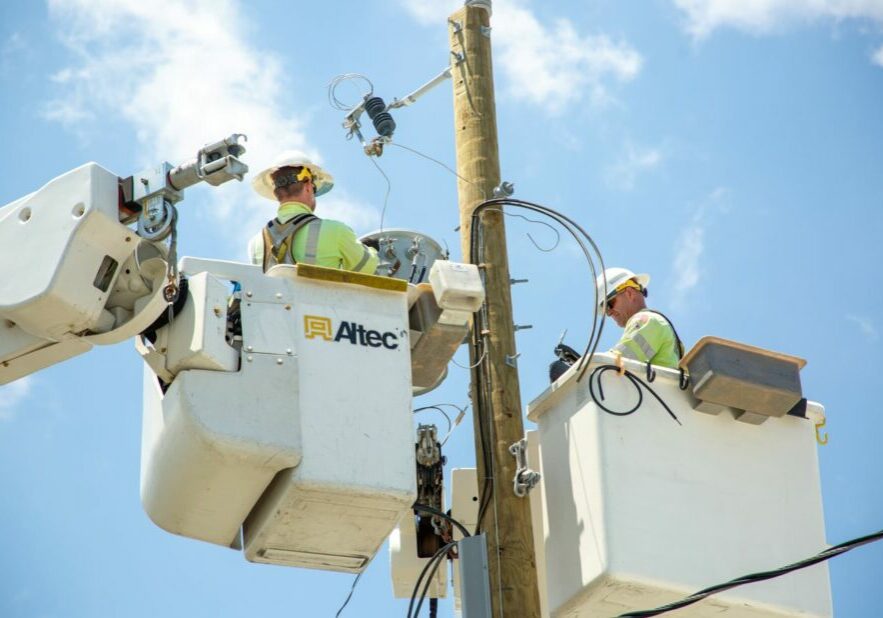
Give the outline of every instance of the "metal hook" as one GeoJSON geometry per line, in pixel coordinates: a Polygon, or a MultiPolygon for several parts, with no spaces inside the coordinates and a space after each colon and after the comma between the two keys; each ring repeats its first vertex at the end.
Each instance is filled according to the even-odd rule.
{"type": "Polygon", "coordinates": [[[656,372],[652,368],[650,361],[648,360],[646,364],[646,378],[648,383],[652,383],[656,377],[656,372]]]}
{"type": "Polygon", "coordinates": [[[815,434],[818,444],[822,445],[826,445],[829,440],[828,433],[824,431],[824,434],[820,433],[820,429],[826,425],[826,418],[821,423],[815,424],[815,434]]]}
{"type": "Polygon", "coordinates": [[[679,368],[679,375],[680,373],[679,382],[679,386],[680,390],[686,390],[690,383],[690,379],[689,374],[687,374],[683,368],[679,368]]]}

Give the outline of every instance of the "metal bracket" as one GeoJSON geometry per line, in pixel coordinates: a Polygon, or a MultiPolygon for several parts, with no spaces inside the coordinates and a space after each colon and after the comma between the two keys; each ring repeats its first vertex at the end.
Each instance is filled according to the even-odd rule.
{"type": "Polygon", "coordinates": [[[541,475],[527,467],[526,446],[526,440],[522,439],[509,446],[509,452],[515,457],[517,469],[513,481],[513,488],[515,495],[522,498],[528,495],[529,491],[537,485],[541,479],[541,475]]]}
{"type": "Polygon", "coordinates": [[[529,279],[525,278],[524,279],[520,279],[510,278],[510,285],[512,285],[521,283],[525,283],[529,282],[529,279]]]}
{"type": "Polygon", "coordinates": [[[534,328],[532,324],[526,324],[524,325],[515,325],[513,326],[513,330],[517,332],[517,331],[530,329],[534,328]]]}
{"type": "Polygon", "coordinates": [[[514,355],[506,355],[504,360],[505,364],[513,368],[517,368],[517,360],[521,353],[517,353],[514,355]]]}

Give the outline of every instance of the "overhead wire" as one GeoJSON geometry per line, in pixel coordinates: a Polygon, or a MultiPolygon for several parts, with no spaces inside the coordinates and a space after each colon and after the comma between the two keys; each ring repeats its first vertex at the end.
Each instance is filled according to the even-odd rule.
{"type": "Polygon", "coordinates": [[[424,406],[413,411],[414,414],[434,409],[441,413],[447,419],[448,428],[447,433],[440,443],[443,447],[464,417],[468,408],[468,404],[462,407],[451,403],[439,403],[434,405],[424,406]],[[458,415],[453,422],[447,412],[445,412],[440,406],[446,406],[454,408],[458,411],[458,415]]]}
{"type": "Polygon", "coordinates": [[[376,157],[369,156],[369,158],[377,170],[378,170],[385,180],[387,186],[380,218],[380,232],[382,232],[384,228],[384,221],[390,195],[391,191],[391,181],[385,172],[376,160],[376,157]]]}
{"type": "Polygon", "coordinates": [[[480,365],[483,361],[486,355],[486,351],[484,351],[479,359],[474,363],[470,365],[463,365],[458,362],[453,358],[451,358],[451,363],[458,367],[462,369],[470,370],[474,369],[480,365]]]}
{"type": "Polygon", "coordinates": [[[553,251],[560,245],[560,232],[551,225],[542,221],[531,219],[525,216],[513,213],[508,213],[504,212],[506,216],[519,218],[534,224],[542,225],[547,227],[555,233],[556,239],[553,245],[548,249],[541,247],[531,235],[530,233],[526,233],[526,235],[538,251],[549,253],[553,251]]]}
{"type": "Polygon", "coordinates": [[[488,198],[486,192],[475,182],[462,176],[452,168],[443,162],[414,148],[395,141],[391,141],[387,144],[406,150],[436,164],[446,170],[457,178],[475,187],[481,193],[484,198],[488,198]]]}
{"type": "Polygon", "coordinates": [[[811,557],[773,570],[748,574],[729,581],[702,589],[678,601],[652,609],[635,611],[622,614],[617,618],[649,618],[694,604],[714,594],[743,585],[772,579],[822,562],[866,544],[883,539],[883,530],[850,540],[826,549],[811,557]]]}
{"type": "Polygon", "coordinates": [[[448,432],[452,431],[453,425],[450,415],[437,405],[430,405],[428,406],[424,406],[413,410],[414,414],[431,410],[435,410],[442,414],[445,418],[447,423],[447,428],[448,432]]]}
{"type": "Polygon", "coordinates": [[[339,618],[345,608],[348,604],[352,597],[356,587],[361,577],[364,572],[364,570],[356,575],[354,579],[351,587],[349,593],[341,606],[335,615],[335,618],[339,618]]]}
{"type": "Polygon", "coordinates": [[[472,211],[472,230],[470,241],[471,253],[475,256],[480,254],[481,245],[479,235],[475,233],[481,212],[495,206],[501,211],[503,206],[514,206],[542,213],[556,221],[572,235],[583,252],[593,276],[591,283],[595,298],[593,324],[586,350],[581,359],[580,372],[577,380],[581,380],[599,344],[604,322],[603,303],[599,303],[598,290],[595,284],[600,269],[603,278],[604,267],[603,258],[597,245],[588,233],[578,224],[570,218],[555,210],[532,202],[510,198],[496,198],[479,203],[472,211]],[[600,268],[596,268],[592,253],[597,258],[600,268]]]}

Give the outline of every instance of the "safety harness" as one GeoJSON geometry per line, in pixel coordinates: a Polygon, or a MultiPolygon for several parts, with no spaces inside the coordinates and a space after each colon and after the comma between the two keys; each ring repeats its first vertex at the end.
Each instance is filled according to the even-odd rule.
{"type": "Polygon", "coordinates": [[[312,222],[321,220],[312,213],[301,213],[284,223],[277,218],[270,220],[262,231],[264,245],[263,266],[264,273],[275,264],[296,264],[292,249],[295,234],[302,228],[312,222]]]}
{"type": "Polygon", "coordinates": [[[661,312],[653,309],[646,308],[642,311],[647,311],[660,316],[668,323],[672,330],[676,341],[676,352],[679,359],[683,358],[685,351],[684,346],[671,320],[661,312]]]}

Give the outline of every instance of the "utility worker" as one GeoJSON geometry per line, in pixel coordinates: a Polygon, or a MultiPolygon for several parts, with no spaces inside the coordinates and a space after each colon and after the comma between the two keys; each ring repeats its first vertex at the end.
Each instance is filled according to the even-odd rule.
{"type": "Polygon", "coordinates": [[[286,151],[279,155],[273,165],[259,173],[252,181],[253,188],[261,196],[279,203],[277,214],[249,243],[249,253],[254,264],[262,266],[265,272],[273,265],[303,263],[373,274],[378,264],[377,251],[360,243],[352,230],[342,222],[319,218],[313,214],[317,197],[326,193],[333,187],[333,179],[331,175],[304,155],[294,151],[286,151]]]}
{"type": "Polygon", "coordinates": [[[670,320],[661,313],[646,307],[647,287],[651,278],[646,274],[635,274],[626,268],[608,268],[604,274],[598,277],[596,283],[599,293],[599,310],[605,311],[624,331],[622,337],[609,352],[621,354],[625,358],[676,369],[684,353],[683,345],[670,320]]]}

